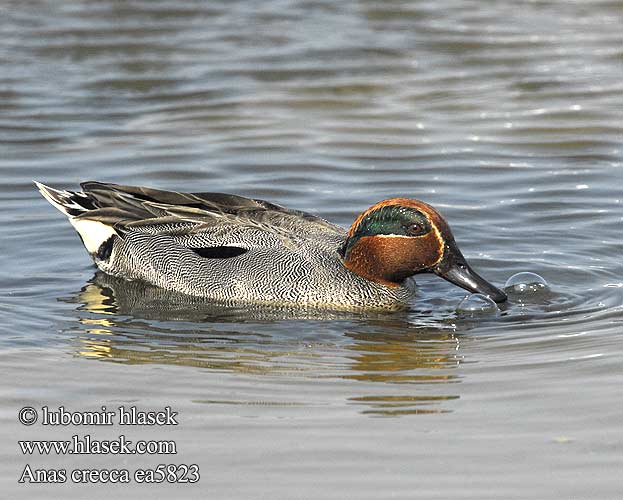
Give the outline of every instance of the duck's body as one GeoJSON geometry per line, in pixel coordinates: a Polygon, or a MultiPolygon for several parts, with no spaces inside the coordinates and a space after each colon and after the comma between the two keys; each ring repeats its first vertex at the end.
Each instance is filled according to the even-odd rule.
{"type": "MultiPolygon", "coordinates": [[[[61,191],[37,184],[44,197],[68,216],[98,268],[107,273],[132,280],[139,279],[163,288],[227,303],[244,302],[338,309],[378,309],[393,310],[404,308],[414,292],[413,283],[406,277],[426,269],[395,273],[379,263],[374,255],[380,248],[389,253],[389,261],[401,254],[409,236],[391,233],[370,234],[370,224],[386,223],[388,207],[402,218],[410,202],[420,204],[412,200],[396,199],[400,203],[382,202],[364,213],[349,231],[308,213],[289,209],[265,201],[218,193],[182,193],[94,182],[81,183],[82,192],[61,191]]],[[[431,244],[444,243],[438,228],[429,231],[431,244]]],[[[441,247],[439,256],[427,256],[440,264],[444,251],[441,247]]],[[[425,235],[416,235],[420,245],[425,235]]]]}

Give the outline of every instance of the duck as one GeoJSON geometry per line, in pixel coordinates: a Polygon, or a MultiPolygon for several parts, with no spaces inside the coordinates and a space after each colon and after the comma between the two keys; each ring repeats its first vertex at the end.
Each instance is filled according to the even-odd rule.
{"type": "Polygon", "coordinates": [[[127,280],[138,280],[160,288],[225,304],[245,304],[355,311],[360,310],[395,311],[408,308],[415,293],[414,275],[432,273],[470,292],[486,295],[496,302],[505,302],[506,294],[476,273],[459,250],[448,224],[439,212],[425,202],[408,198],[393,198],[380,201],[361,213],[347,229],[307,212],[289,208],[264,200],[217,192],[188,193],[92,181],[80,183],[81,191],[55,189],[35,181],[36,186],[45,199],[67,216],[97,268],[107,274],[127,280]]]}

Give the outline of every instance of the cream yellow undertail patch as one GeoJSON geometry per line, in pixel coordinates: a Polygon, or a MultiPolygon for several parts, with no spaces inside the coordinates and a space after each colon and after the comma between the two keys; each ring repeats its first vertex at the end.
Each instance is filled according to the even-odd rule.
{"type": "Polygon", "coordinates": [[[69,221],[80,235],[85,246],[88,252],[92,254],[96,253],[103,243],[116,233],[113,228],[100,222],[86,219],[78,219],[69,217],[69,221]]]}

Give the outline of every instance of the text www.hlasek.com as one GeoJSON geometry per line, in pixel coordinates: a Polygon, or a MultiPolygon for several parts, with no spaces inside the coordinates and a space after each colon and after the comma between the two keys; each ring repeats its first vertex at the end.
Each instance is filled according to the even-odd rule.
{"type": "Polygon", "coordinates": [[[123,434],[114,440],[93,440],[90,435],[80,436],[74,435],[71,440],[28,440],[18,441],[21,450],[24,455],[30,455],[34,454],[47,455],[51,453],[60,455],[83,454],[177,454],[176,441],[163,440],[135,441],[127,440],[123,434]]]}

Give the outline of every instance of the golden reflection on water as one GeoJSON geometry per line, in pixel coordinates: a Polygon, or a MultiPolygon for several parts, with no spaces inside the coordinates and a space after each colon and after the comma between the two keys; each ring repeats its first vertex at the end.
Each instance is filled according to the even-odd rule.
{"type": "MultiPolygon", "coordinates": [[[[357,393],[346,398],[349,405],[362,406],[361,413],[382,416],[449,412],[444,403],[459,397],[436,389],[431,393],[430,386],[451,387],[446,384],[460,382],[455,369],[462,363],[459,340],[451,329],[416,329],[402,318],[383,316],[350,322],[345,334],[339,329],[328,339],[320,335],[311,342],[291,332],[303,327],[296,321],[312,319],[317,320],[322,312],[290,311],[260,311],[238,310],[233,317],[231,309],[200,302],[186,296],[178,297],[142,284],[126,282],[99,275],[69,301],[78,303],[78,320],[81,326],[75,351],[81,357],[134,365],[147,364],[162,364],[194,367],[206,370],[252,375],[269,375],[292,379],[335,379],[360,382],[364,394],[357,393]]],[[[271,405],[292,406],[288,401],[204,400],[196,402],[211,404],[271,405]]],[[[335,318],[332,313],[325,313],[324,319],[348,319],[341,315],[335,318]]]]}
{"type": "Polygon", "coordinates": [[[443,396],[422,396],[402,395],[388,396],[383,395],[381,396],[366,396],[349,398],[349,401],[371,407],[362,411],[363,414],[370,414],[386,416],[396,416],[414,414],[449,413],[449,410],[431,406],[436,405],[444,401],[458,399],[459,395],[443,396]]]}

